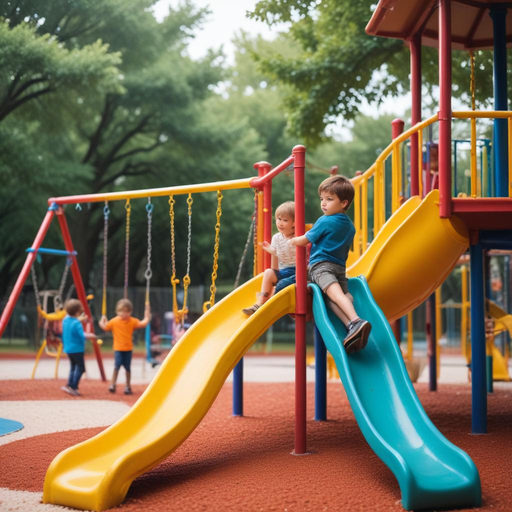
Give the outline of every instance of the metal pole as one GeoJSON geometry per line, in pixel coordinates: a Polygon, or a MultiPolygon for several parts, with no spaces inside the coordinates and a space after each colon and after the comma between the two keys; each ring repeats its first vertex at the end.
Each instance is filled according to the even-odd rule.
{"type": "Polygon", "coordinates": [[[437,391],[437,346],[436,337],[435,292],[427,299],[426,305],[427,323],[427,348],[429,367],[429,391],[437,391]]]}
{"type": "MultiPolygon", "coordinates": [[[[494,60],[494,110],[508,110],[507,99],[507,54],[506,27],[507,9],[497,6],[493,6],[490,10],[489,14],[493,22],[494,60]]],[[[496,197],[508,197],[508,128],[506,119],[494,119],[495,188],[496,197]]]]}
{"type": "MultiPolygon", "coordinates": [[[[306,324],[307,302],[306,255],[306,247],[296,247],[296,311],[295,316],[296,328],[295,339],[296,345],[295,356],[295,454],[306,454],[306,448],[306,356],[306,324]]],[[[293,148],[294,164],[294,174],[295,210],[295,236],[302,236],[305,232],[305,155],[306,147],[298,145],[293,148]]]]}
{"type": "MultiPolygon", "coordinates": [[[[421,65],[421,35],[416,35],[409,41],[411,77],[410,83],[411,91],[411,125],[421,122],[421,78],[422,74],[421,65]]],[[[411,136],[410,157],[410,170],[411,196],[419,195],[419,181],[420,177],[419,160],[418,134],[416,133],[411,136]]]]}
{"type": "Polygon", "coordinates": [[[451,216],[451,107],[452,75],[451,69],[452,65],[451,52],[451,0],[439,0],[439,81],[440,93],[439,116],[439,150],[438,155],[440,210],[440,215],[443,219],[451,216]]]}
{"type": "Polygon", "coordinates": [[[28,254],[23,267],[18,277],[0,318],[0,338],[1,338],[6,328],[30,271],[31,267],[37,256],[37,250],[41,245],[52,221],[55,214],[55,206],[50,206],[42,222],[32,245],[33,252],[28,253],[28,254]]]}
{"type": "Polygon", "coordinates": [[[486,381],[486,360],[485,327],[484,284],[483,251],[480,242],[470,246],[470,282],[471,304],[471,343],[472,361],[471,365],[472,373],[472,433],[477,434],[482,434],[487,433],[487,404],[486,381]]]}
{"type": "Polygon", "coordinates": [[[320,333],[315,325],[314,335],[315,357],[315,421],[326,421],[327,417],[326,413],[327,401],[327,350],[320,333]]]}

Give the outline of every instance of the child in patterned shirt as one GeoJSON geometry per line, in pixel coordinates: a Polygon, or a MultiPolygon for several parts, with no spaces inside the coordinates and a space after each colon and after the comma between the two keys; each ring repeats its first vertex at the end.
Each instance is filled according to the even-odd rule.
{"type": "Polygon", "coordinates": [[[265,270],[262,283],[261,292],[257,294],[257,302],[252,306],[242,310],[244,314],[251,315],[257,311],[272,295],[295,283],[296,266],[295,247],[289,246],[288,241],[294,236],[295,210],[295,203],[290,201],[282,204],[276,209],[275,215],[276,225],[278,233],[273,236],[271,244],[264,241],[261,248],[272,255],[271,265],[270,269],[265,270]]]}

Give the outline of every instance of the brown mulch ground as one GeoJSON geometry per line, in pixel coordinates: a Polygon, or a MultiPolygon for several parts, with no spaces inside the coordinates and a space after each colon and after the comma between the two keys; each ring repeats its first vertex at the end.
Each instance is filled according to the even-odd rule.
{"type": "MultiPolygon", "coordinates": [[[[202,423],[181,447],[156,468],[137,479],[132,485],[125,502],[118,508],[126,511],[201,510],[245,511],[362,510],[401,511],[399,488],[393,475],[369,448],[358,428],[340,383],[329,383],[328,422],[308,421],[308,448],[312,454],[305,456],[292,456],[294,432],[294,384],[245,384],[245,418],[231,417],[231,385],[226,385],[202,423]]],[[[512,479],[510,475],[512,456],[512,386],[499,389],[488,397],[489,419],[489,435],[470,436],[471,391],[469,386],[442,386],[437,393],[429,393],[425,384],[415,387],[427,413],[444,435],[467,452],[474,460],[480,472],[483,490],[483,510],[512,511],[512,479]]],[[[34,437],[0,446],[0,487],[41,492],[45,473],[52,459],[62,450],[97,433],[102,429],[86,429],[34,437]]],[[[70,399],[58,389],[63,381],[1,381],[0,400],[70,399]]],[[[104,383],[85,380],[81,386],[85,398],[122,400],[132,404],[145,386],[134,386],[135,398],[109,394],[104,383]]],[[[308,385],[308,419],[313,417],[313,385],[308,385]]]]}

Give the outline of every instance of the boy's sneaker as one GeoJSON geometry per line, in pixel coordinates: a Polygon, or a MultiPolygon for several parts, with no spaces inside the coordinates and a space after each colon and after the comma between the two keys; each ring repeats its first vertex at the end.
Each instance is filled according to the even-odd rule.
{"type": "Polygon", "coordinates": [[[133,393],[130,387],[126,387],[124,391],[124,394],[127,395],[132,395],[133,393]]]}
{"type": "Polygon", "coordinates": [[[362,319],[358,319],[349,324],[347,336],[345,338],[343,344],[345,349],[348,354],[364,349],[367,345],[368,339],[372,326],[368,321],[362,319]]]}
{"type": "Polygon", "coordinates": [[[81,396],[79,392],[76,390],[72,388],[69,388],[69,393],[74,396],[81,396]]]}
{"type": "Polygon", "coordinates": [[[249,316],[255,313],[261,306],[261,305],[257,304],[257,303],[255,304],[249,308],[244,308],[242,311],[244,314],[249,316]]]}
{"type": "Polygon", "coordinates": [[[111,393],[115,393],[116,391],[116,387],[115,385],[111,385],[109,388],[109,392],[111,393]]]}
{"type": "Polygon", "coordinates": [[[62,385],[61,390],[69,394],[73,394],[71,389],[70,387],[66,385],[67,386],[63,386],[62,385]]]}

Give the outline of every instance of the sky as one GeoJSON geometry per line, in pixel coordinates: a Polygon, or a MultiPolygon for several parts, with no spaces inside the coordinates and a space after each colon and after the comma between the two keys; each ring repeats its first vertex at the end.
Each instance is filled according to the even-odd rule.
{"type": "MultiPolygon", "coordinates": [[[[279,27],[270,29],[266,24],[246,17],[246,11],[252,11],[258,0],[194,0],[194,4],[199,7],[209,7],[211,13],[202,31],[197,33],[195,38],[189,44],[189,53],[192,58],[196,59],[205,55],[208,49],[218,49],[222,47],[229,64],[234,63],[234,46],[231,41],[236,34],[243,30],[252,35],[260,35],[266,39],[272,39],[279,27]]],[[[363,114],[373,116],[387,114],[393,114],[403,117],[410,104],[410,94],[401,97],[388,99],[379,106],[365,104],[360,108],[363,114]]],[[[176,8],[179,4],[179,0],[160,0],[154,7],[155,17],[160,20],[167,14],[169,6],[176,8]]],[[[340,128],[333,127],[335,133],[340,128]]],[[[280,29],[285,30],[285,24],[280,29]]]]}

